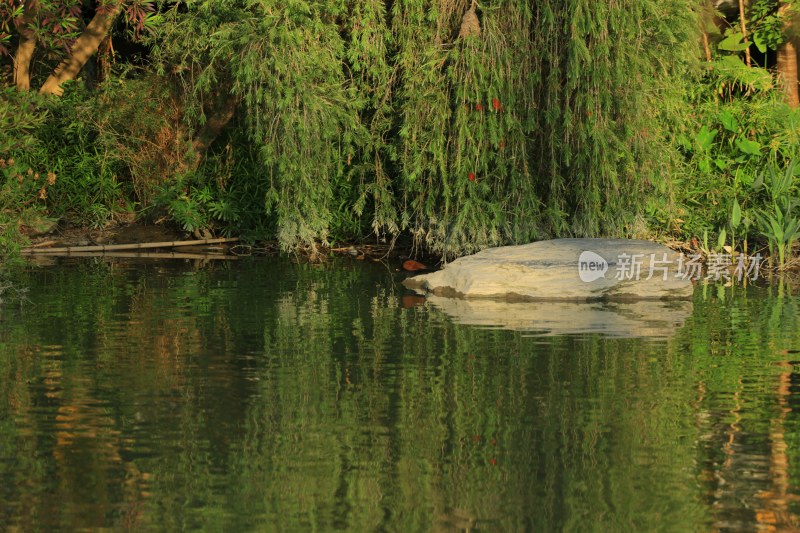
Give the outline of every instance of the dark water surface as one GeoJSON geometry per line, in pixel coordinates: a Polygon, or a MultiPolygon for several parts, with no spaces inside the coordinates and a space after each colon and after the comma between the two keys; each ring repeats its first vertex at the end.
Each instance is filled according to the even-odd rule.
{"type": "Polygon", "coordinates": [[[274,259],[199,266],[185,263],[130,264],[89,260],[33,269],[21,279],[30,286],[27,304],[0,306],[0,530],[96,529],[250,531],[713,531],[785,530],[800,527],[800,302],[786,287],[698,290],[690,316],[668,337],[615,338],[593,333],[546,336],[460,324],[431,304],[406,296],[395,273],[382,266],[346,261],[313,267],[274,259]]]}

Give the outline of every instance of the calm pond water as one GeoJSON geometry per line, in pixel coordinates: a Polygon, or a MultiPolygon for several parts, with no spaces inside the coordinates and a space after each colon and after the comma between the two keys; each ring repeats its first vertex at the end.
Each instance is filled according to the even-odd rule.
{"type": "Polygon", "coordinates": [[[800,302],[785,286],[718,289],[698,287],[691,312],[665,333],[630,338],[576,330],[546,335],[466,324],[404,292],[397,274],[383,266],[343,260],[316,267],[272,259],[196,266],[190,263],[131,263],[90,260],[31,269],[17,281],[30,287],[25,304],[0,306],[0,530],[94,529],[252,531],[288,530],[407,531],[765,531],[800,528],[800,302]]]}

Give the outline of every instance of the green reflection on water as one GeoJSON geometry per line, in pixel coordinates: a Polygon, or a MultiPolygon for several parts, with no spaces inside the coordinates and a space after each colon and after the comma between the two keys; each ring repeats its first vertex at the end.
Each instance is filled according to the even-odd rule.
{"type": "Polygon", "coordinates": [[[763,526],[791,527],[798,524],[798,390],[798,299],[781,286],[732,292],[697,291],[693,315],[668,339],[605,338],[597,335],[530,337],[517,332],[458,325],[431,305],[411,306],[394,274],[381,267],[341,261],[318,267],[270,259],[199,268],[172,264],[71,263],[33,270],[27,277],[30,301],[18,309],[4,309],[0,326],[0,528],[208,529],[212,530],[575,531],[753,529],[763,526]]]}

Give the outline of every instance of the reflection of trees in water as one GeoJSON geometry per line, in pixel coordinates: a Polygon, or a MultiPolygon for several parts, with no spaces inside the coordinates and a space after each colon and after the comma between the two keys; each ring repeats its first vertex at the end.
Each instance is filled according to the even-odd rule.
{"type": "Polygon", "coordinates": [[[790,474],[790,451],[786,441],[787,418],[792,411],[788,406],[792,365],[779,361],[782,372],[773,378],[775,385],[770,396],[765,396],[760,406],[746,399],[743,380],[739,381],[741,388],[733,392],[729,411],[718,410],[704,421],[711,422],[706,428],[706,465],[699,477],[709,485],[709,502],[716,511],[716,528],[731,531],[748,531],[756,527],[761,531],[777,531],[796,530],[800,525],[796,509],[798,499],[796,481],[793,486],[790,474]]]}
{"type": "Polygon", "coordinates": [[[800,529],[800,519],[797,514],[790,511],[789,501],[798,502],[799,496],[790,492],[789,459],[787,454],[788,448],[786,440],[786,418],[792,411],[788,404],[788,399],[791,393],[790,386],[793,374],[790,362],[783,362],[779,364],[784,371],[779,375],[776,390],[776,394],[778,405],[778,413],[770,422],[769,440],[770,444],[769,463],[769,477],[772,485],[771,489],[759,492],[757,496],[763,500],[763,504],[756,512],[756,518],[760,531],[777,531],[778,527],[796,530],[800,529]]]}
{"type": "Polygon", "coordinates": [[[800,526],[797,513],[797,483],[791,477],[792,457],[798,454],[787,442],[787,424],[792,427],[790,400],[793,362],[784,360],[787,346],[796,346],[800,337],[797,333],[798,315],[797,301],[786,292],[787,287],[781,283],[769,289],[771,300],[753,300],[713,301],[706,316],[707,323],[695,334],[716,336],[727,349],[709,352],[694,365],[704,375],[700,382],[697,419],[701,435],[699,478],[706,489],[706,498],[715,515],[715,528],[734,531],[742,530],[777,531],[794,530],[800,526]],[[704,327],[719,321],[728,321],[721,327],[704,327]]]}
{"type": "Polygon", "coordinates": [[[396,286],[344,265],[317,266],[270,262],[192,272],[157,272],[158,266],[133,270],[111,266],[46,271],[42,293],[31,296],[50,302],[46,313],[27,312],[0,335],[0,391],[3,395],[2,440],[18,442],[16,469],[0,466],[0,482],[12,488],[1,497],[16,502],[15,517],[43,525],[243,529],[274,523],[285,529],[523,530],[648,529],[659,523],[686,530],[762,525],[784,530],[796,523],[795,419],[792,415],[792,366],[773,366],[778,351],[798,342],[796,302],[784,297],[697,301],[693,318],[669,342],[573,336],[531,340],[516,333],[458,326],[427,305],[404,308],[396,286]],[[62,353],[46,358],[41,352],[52,345],[62,346],[62,353]],[[34,486],[16,483],[25,476],[34,486]]]}
{"type": "Polygon", "coordinates": [[[57,496],[52,503],[57,506],[52,516],[59,517],[62,524],[82,524],[86,527],[105,527],[107,516],[120,510],[127,526],[135,526],[140,518],[141,511],[139,502],[145,497],[147,474],[140,471],[134,462],[125,461],[122,457],[124,446],[123,437],[105,402],[96,398],[91,389],[90,378],[83,376],[72,375],[62,377],[58,386],[63,393],[58,398],[54,426],[53,458],[55,471],[51,473],[58,481],[57,496]]]}
{"type": "MultiPolygon", "coordinates": [[[[574,527],[589,515],[613,528],[621,510],[634,517],[636,510],[655,505],[652,493],[642,493],[639,488],[650,481],[646,474],[633,480],[625,467],[644,434],[648,446],[657,449],[676,440],[662,419],[650,422],[659,407],[656,395],[669,395],[649,359],[653,355],[639,340],[609,341],[557,338],[534,350],[530,341],[508,332],[470,329],[453,325],[440,314],[421,308],[402,310],[395,296],[373,297],[371,307],[346,315],[332,313],[342,302],[325,298],[323,304],[301,293],[280,302],[279,326],[264,328],[270,357],[258,376],[261,390],[251,407],[237,478],[251,482],[233,482],[246,493],[237,498],[257,515],[296,527],[346,525],[354,529],[392,528],[419,529],[482,527],[506,529],[557,529],[570,519],[564,511],[570,506],[577,510],[574,527]],[[354,338],[333,340],[331,332],[352,329],[354,338]]],[[[698,512],[680,508],[665,512],[676,523],[696,524],[698,512]]],[[[663,477],[678,469],[673,456],[656,466],[663,477]]],[[[669,495],[667,489],[653,491],[658,495],[669,495]]]]}

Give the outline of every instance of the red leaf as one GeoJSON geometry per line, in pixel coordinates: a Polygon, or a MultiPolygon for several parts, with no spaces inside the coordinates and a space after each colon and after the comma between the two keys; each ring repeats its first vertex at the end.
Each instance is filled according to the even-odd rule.
{"type": "Polygon", "coordinates": [[[406,260],[402,266],[404,270],[409,271],[427,270],[427,266],[421,263],[414,260],[406,260]]]}
{"type": "Polygon", "coordinates": [[[407,309],[408,308],[418,307],[424,305],[427,299],[423,296],[409,295],[403,295],[401,301],[402,307],[407,309]]]}

